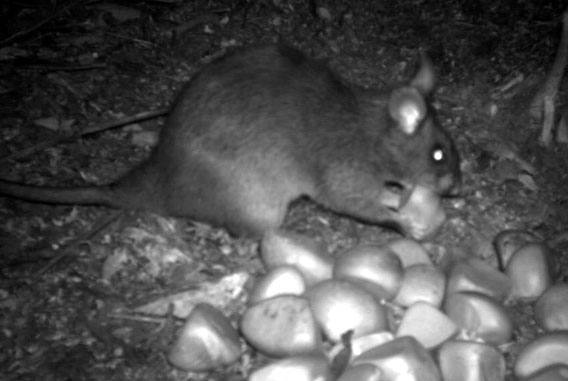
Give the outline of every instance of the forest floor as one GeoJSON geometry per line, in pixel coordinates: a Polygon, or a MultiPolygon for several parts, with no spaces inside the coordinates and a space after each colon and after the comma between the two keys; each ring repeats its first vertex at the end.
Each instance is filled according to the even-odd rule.
{"type": "MultiPolygon", "coordinates": [[[[434,99],[441,123],[451,132],[460,152],[464,183],[462,197],[445,201],[449,219],[442,233],[429,246],[433,254],[481,257],[491,263],[496,262],[492,241],[504,229],[525,229],[547,242],[560,267],[556,280],[565,282],[568,271],[568,145],[555,142],[546,148],[538,144],[542,121],[532,119],[528,112],[531,99],[551,68],[559,42],[564,1],[478,1],[324,1],[275,0],[112,2],[84,1],[8,1],[0,9],[3,27],[0,37],[0,178],[42,185],[73,185],[110,182],[147,157],[163,121],[163,115],[77,138],[77,132],[143,112],[167,110],[182,85],[201,67],[231,47],[283,40],[313,56],[328,59],[331,67],[345,78],[367,87],[396,83],[408,77],[420,49],[427,51],[436,67],[439,83],[434,99]]],[[[230,237],[224,230],[186,220],[132,212],[118,212],[104,207],[49,206],[0,197],[0,378],[4,380],[241,380],[266,360],[246,346],[237,364],[206,374],[192,374],[175,369],[164,359],[178,323],[168,318],[143,319],[136,309],[243,271],[252,275],[263,272],[255,242],[230,237]]],[[[323,241],[333,255],[360,242],[385,243],[398,234],[339,216],[302,199],[291,208],[285,228],[323,241]]],[[[516,328],[514,341],[505,350],[509,367],[520,347],[539,334],[529,302],[509,305],[516,328]]],[[[223,309],[235,323],[244,305],[237,298],[223,309]]],[[[557,110],[566,110],[567,98],[562,85],[557,110]]]]}

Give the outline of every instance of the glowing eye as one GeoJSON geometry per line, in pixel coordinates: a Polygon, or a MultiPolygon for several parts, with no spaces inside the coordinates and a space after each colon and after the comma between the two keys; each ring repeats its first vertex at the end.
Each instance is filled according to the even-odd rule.
{"type": "Polygon", "coordinates": [[[432,155],[433,160],[438,163],[444,161],[445,159],[445,154],[443,149],[441,148],[437,148],[433,150],[432,155]]]}

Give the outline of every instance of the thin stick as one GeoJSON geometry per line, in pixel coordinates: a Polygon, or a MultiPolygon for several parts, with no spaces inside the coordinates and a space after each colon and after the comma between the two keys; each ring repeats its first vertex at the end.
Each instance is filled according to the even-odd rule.
{"type": "Polygon", "coordinates": [[[568,10],[563,13],[563,26],[561,38],[552,68],[551,69],[544,84],[535,95],[531,103],[531,113],[533,112],[538,113],[533,116],[540,117],[544,104],[544,97],[547,95],[554,97],[557,93],[560,81],[563,75],[568,57],[568,10]]]}
{"type": "Polygon", "coordinates": [[[103,131],[109,129],[120,127],[129,124],[140,121],[165,115],[169,112],[169,108],[165,108],[152,111],[148,111],[142,112],[129,116],[116,120],[106,122],[90,127],[88,127],[81,131],[77,137],[80,137],[103,131]]]}
{"type": "Polygon", "coordinates": [[[109,129],[120,127],[129,124],[157,117],[162,116],[168,113],[169,109],[160,109],[153,111],[147,111],[115,120],[102,123],[101,124],[86,128],[76,133],[60,135],[46,141],[42,142],[23,150],[0,158],[0,165],[10,160],[23,158],[52,146],[53,146],[66,141],[71,141],[79,138],[88,135],[103,131],[109,129]]]}
{"type": "Polygon", "coordinates": [[[551,143],[552,137],[552,130],[554,119],[555,105],[555,101],[562,77],[563,77],[566,65],[568,62],[568,10],[564,10],[562,21],[563,24],[561,38],[555,59],[551,70],[544,85],[539,90],[534,97],[531,103],[530,109],[531,115],[538,117],[543,116],[543,125],[539,141],[543,146],[547,146],[551,143]]]}
{"type": "Polygon", "coordinates": [[[108,66],[103,63],[92,63],[94,64],[74,65],[35,65],[19,66],[17,70],[30,71],[40,71],[45,72],[64,71],[68,72],[73,71],[80,71],[98,69],[106,68],[108,66]]]}
{"type": "MultiPolygon", "coordinates": [[[[33,32],[51,21],[56,18],[62,13],[70,9],[70,6],[64,6],[51,15],[29,28],[18,32],[1,41],[0,42],[0,47],[8,44],[14,40],[18,38],[33,32]]],[[[79,5],[79,2],[73,5],[79,5]]]]}
{"type": "Polygon", "coordinates": [[[34,277],[38,277],[40,276],[65,257],[70,254],[72,249],[73,249],[83,242],[93,238],[95,236],[102,231],[116,220],[122,215],[123,211],[116,211],[101,221],[91,229],[85,233],[75,239],[70,243],[61,249],[59,254],[51,259],[48,263],[34,274],[34,277]]]}

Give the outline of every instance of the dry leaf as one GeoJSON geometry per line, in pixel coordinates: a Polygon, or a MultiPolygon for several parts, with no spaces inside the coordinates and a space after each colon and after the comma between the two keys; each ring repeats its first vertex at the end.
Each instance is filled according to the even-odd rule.
{"type": "Polygon", "coordinates": [[[98,5],[97,4],[97,8],[110,13],[114,19],[120,22],[124,22],[133,19],[137,19],[141,17],[141,12],[137,9],[129,7],[116,4],[108,3],[103,3],[98,5]]]}
{"type": "Polygon", "coordinates": [[[101,276],[102,280],[106,282],[110,281],[111,277],[119,271],[124,267],[128,260],[128,255],[126,250],[118,250],[108,257],[106,259],[103,265],[101,276]]]}
{"type": "Polygon", "coordinates": [[[16,57],[23,57],[28,56],[30,55],[29,51],[22,49],[8,46],[0,49],[0,61],[5,61],[14,59],[16,57]]]}
{"type": "Polygon", "coordinates": [[[534,179],[531,175],[527,174],[520,174],[518,177],[518,181],[520,182],[526,187],[532,191],[537,192],[539,188],[534,179]]]}
{"type": "Polygon", "coordinates": [[[317,9],[317,13],[320,18],[328,22],[331,21],[332,17],[331,14],[326,8],[322,7],[318,7],[317,9]]]}
{"type": "Polygon", "coordinates": [[[74,119],[61,120],[57,118],[53,117],[49,117],[45,118],[41,118],[34,121],[35,124],[49,129],[55,131],[68,131],[75,121],[74,119]]]}
{"type": "Polygon", "coordinates": [[[228,275],[216,282],[202,282],[198,290],[191,290],[167,296],[141,306],[137,307],[136,311],[140,313],[163,316],[168,312],[170,305],[173,305],[173,313],[175,317],[186,318],[193,309],[197,303],[208,303],[222,310],[224,310],[238,299],[238,297],[244,292],[244,287],[251,276],[245,272],[239,272],[234,274],[228,275]]]}

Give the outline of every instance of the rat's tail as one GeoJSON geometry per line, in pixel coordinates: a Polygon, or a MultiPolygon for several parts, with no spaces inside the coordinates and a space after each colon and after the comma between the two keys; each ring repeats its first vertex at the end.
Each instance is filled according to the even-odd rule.
{"type": "Polygon", "coordinates": [[[24,200],[35,202],[55,204],[61,204],[104,205],[112,207],[122,207],[116,203],[119,201],[114,197],[114,192],[110,186],[92,186],[67,188],[38,186],[26,185],[3,180],[0,180],[0,196],[7,196],[24,200]]]}

